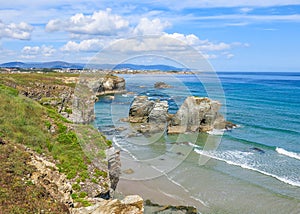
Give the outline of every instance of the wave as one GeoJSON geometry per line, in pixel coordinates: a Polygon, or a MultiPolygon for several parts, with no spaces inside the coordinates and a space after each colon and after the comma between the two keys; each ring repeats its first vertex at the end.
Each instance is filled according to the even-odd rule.
{"type": "Polygon", "coordinates": [[[128,153],[128,156],[129,154],[131,158],[132,157],[136,162],[138,160],[130,151],[122,146],[121,146],[120,142],[117,141],[119,141],[114,135],[113,140],[114,144],[121,149],[127,153],[128,153]]]}
{"type": "Polygon", "coordinates": [[[225,130],[226,129],[214,129],[210,131],[208,131],[206,132],[210,135],[223,135],[225,130]]]}
{"type": "Polygon", "coordinates": [[[298,181],[289,180],[289,179],[285,177],[281,177],[277,175],[261,170],[248,165],[244,163],[240,163],[224,159],[225,158],[218,157],[214,155],[210,154],[207,152],[202,150],[196,149],[194,149],[195,152],[202,155],[215,159],[221,161],[225,162],[230,165],[238,166],[242,168],[258,172],[265,175],[275,178],[280,181],[290,185],[300,187],[300,182],[298,181]]]}
{"type": "Polygon", "coordinates": [[[260,143],[253,141],[248,140],[241,138],[235,137],[228,135],[223,135],[224,138],[230,140],[241,143],[248,145],[250,145],[263,148],[273,150],[277,149],[276,148],[276,146],[272,146],[261,143],[260,143]]]}
{"type": "Polygon", "coordinates": [[[277,153],[293,158],[300,160],[300,154],[293,152],[288,151],[284,149],[277,147],[276,150],[277,153]]]}

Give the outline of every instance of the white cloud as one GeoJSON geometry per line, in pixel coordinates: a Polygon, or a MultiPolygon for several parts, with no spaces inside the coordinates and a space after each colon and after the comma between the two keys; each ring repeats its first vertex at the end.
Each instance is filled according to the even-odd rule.
{"type": "Polygon", "coordinates": [[[186,35],[178,33],[174,33],[172,34],[168,34],[169,37],[179,40],[187,44],[200,51],[219,51],[231,49],[232,45],[227,43],[222,42],[216,43],[212,42],[208,40],[202,40],[193,34],[186,35]]]}
{"type": "Polygon", "coordinates": [[[81,13],[78,13],[66,20],[62,20],[58,19],[50,20],[46,26],[46,30],[51,32],[56,31],[66,31],[75,34],[103,35],[114,35],[118,34],[118,32],[126,30],[129,28],[129,22],[120,16],[111,13],[111,9],[107,9],[104,11],[101,10],[97,12],[95,12],[91,15],[85,15],[81,13]]]}
{"type": "Polygon", "coordinates": [[[72,52],[73,51],[80,52],[78,51],[91,52],[95,52],[99,51],[103,48],[104,42],[98,39],[90,39],[88,40],[84,40],[78,43],[73,41],[70,41],[61,48],[62,51],[72,52]]]}
{"type": "Polygon", "coordinates": [[[254,8],[244,7],[240,9],[240,12],[245,13],[251,12],[253,9],[254,8]]]}
{"type": "Polygon", "coordinates": [[[147,18],[141,18],[138,24],[135,28],[133,32],[136,35],[157,35],[162,34],[165,28],[170,26],[172,25],[168,22],[162,22],[160,19],[156,18],[152,20],[150,20],[147,18]]]}
{"type": "Polygon", "coordinates": [[[48,57],[53,56],[53,54],[57,51],[51,46],[41,45],[43,46],[27,46],[23,47],[22,52],[22,57],[25,58],[34,58],[38,56],[48,57]]]}
{"type": "Polygon", "coordinates": [[[23,40],[29,40],[31,37],[31,32],[33,31],[33,27],[30,25],[24,22],[20,22],[19,24],[13,23],[7,24],[3,23],[0,19],[0,39],[3,38],[9,38],[23,40]]]}
{"type": "Polygon", "coordinates": [[[198,51],[202,52],[206,54],[207,58],[217,58],[217,55],[209,52],[216,52],[225,51],[229,50],[234,47],[247,47],[250,45],[237,42],[233,43],[218,42],[214,42],[207,40],[203,40],[199,39],[196,35],[192,34],[186,35],[178,33],[169,34],[164,32],[162,35],[153,37],[147,37],[143,38],[143,37],[135,39],[124,40],[119,43],[120,45],[112,46],[111,49],[115,51],[128,52],[139,52],[158,51],[165,52],[163,51],[174,52],[183,52],[191,48],[191,47],[198,51]]]}

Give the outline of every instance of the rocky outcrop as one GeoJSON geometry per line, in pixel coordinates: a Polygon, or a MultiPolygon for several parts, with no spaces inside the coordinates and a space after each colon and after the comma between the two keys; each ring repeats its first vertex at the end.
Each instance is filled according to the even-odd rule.
{"type": "Polygon", "coordinates": [[[72,114],[70,118],[73,122],[78,123],[86,124],[91,122],[95,119],[94,110],[94,103],[98,100],[97,96],[100,96],[105,94],[109,94],[120,93],[125,91],[125,81],[123,78],[111,75],[94,75],[90,76],[82,76],[76,86],[74,95],[73,102],[72,114]]]}
{"type": "Polygon", "coordinates": [[[84,207],[77,209],[73,209],[71,213],[74,214],[108,214],[112,213],[119,214],[142,214],[144,211],[143,199],[140,196],[136,195],[129,195],[131,196],[127,196],[122,200],[115,199],[107,200],[99,200],[95,205],[88,207],[84,207]]]}
{"type": "Polygon", "coordinates": [[[47,190],[52,197],[58,201],[64,204],[68,207],[72,207],[74,206],[73,201],[71,197],[72,190],[72,186],[70,182],[67,180],[65,175],[61,173],[59,173],[58,169],[54,163],[48,161],[44,158],[40,156],[39,156],[34,152],[28,149],[27,148],[27,152],[29,152],[31,156],[31,161],[27,163],[32,166],[36,167],[37,171],[33,173],[32,172],[31,178],[33,183],[43,187],[47,190]]]}
{"type": "Polygon", "coordinates": [[[164,82],[156,82],[154,86],[154,87],[159,89],[166,88],[172,88],[172,86],[167,84],[164,82]]]}
{"type": "Polygon", "coordinates": [[[134,123],[145,123],[149,121],[149,115],[153,108],[156,102],[148,100],[148,97],[146,96],[137,96],[134,100],[131,106],[129,113],[129,122],[134,123]]]}
{"type": "Polygon", "coordinates": [[[226,129],[227,123],[224,118],[219,112],[221,105],[218,101],[214,101],[208,98],[204,97],[197,97],[191,96],[186,98],[186,99],[177,112],[170,120],[168,129],[168,133],[173,134],[188,132],[203,132],[210,131],[215,128],[218,129],[226,129]]]}
{"type": "Polygon", "coordinates": [[[87,84],[87,85],[93,92],[95,94],[98,96],[109,94],[120,93],[125,91],[125,79],[117,76],[109,75],[100,75],[93,78],[89,78],[87,84]]]}
{"type": "Polygon", "coordinates": [[[120,173],[121,175],[121,164],[120,155],[120,151],[115,149],[116,148],[112,147],[106,150],[106,156],[108,160],[108,167],[110,180],[111,186],[110,184],[111,190],[111,195],[114,190],[115,190],[119,181],[120,173]]]}
{"type": "Polygon", "coordinates": [[[95,118],[94,109],[94,105],[97,98],[96,97],[96,96],[89,92],[90,93],[83,94],[75,93],[73,100],[72,115],[70,115],[70,118],[72,122],[79,124],[88,124],[94,120],[95,118]]]}
{"type": "Polygon", "coordinates": [[[153,204],[150,200],[146,200],[145,203],[145,208],[149,213],[162,214],[170,213],[173,214],[198,214],[198,212],[196,208],[191,206],[179,206],[165,205],[161,205],[154,203],[153,204]]]}
{"type": "Polygon", "coordinates": [[[134,99],[129,112],[129,122],[134,123],[139,123],[141,124],[133,126],[139,132],[143,133],[156,131],[164,129],[164,125],[168,123],[168,134],[176,134],[190,132],[206,132],[215,129],[227,129],[235,127],[234,123],[227,122],[219,112],[221,105],[218,101],[214,101],[205,97],[196,97],[192,96],[188,96],[175,115],[168,114],[168,105],[167,101],[150,101],[147,96],[139,96],[134,99]]]}
{"type": "Polygon", "coordinates": [[[168,103],[167,101],[163,101],[157,100],[154,105],[149,115],[149,123],[157,124],[161,124],[166,123],[167,120],[168,122],[168,116],[169,118],[168,111],[168,103]]]}
{"type": "Polygon", "coordinates": [[[131,106],[129,113],[129,122],[136,124],[131,127],[140,133],[151,133],[158,132],[162,130],[166,127],[166,123],[168,120],[169,115],[168,114],[168,102],[166,101],[162,101],[158,100],[154,101],[149,100],[147,96],[137,96],[134,100],[131,106]]]}
{"type": "Polygon", "coordinates": [[[108,94],[119,93],[125,91],[125,79],[106,73],[101,74],[97,73],[82,73],[81,76],[72,74],[58,75],[57,76],[45,74],[29,74],[34,77],[24,74],[24,81],[20,81],[16,76],[10,76],[10,78],[6,78],[1,81],[3,84],[16,89],[23,95],[37,101],[44,106],[50,106],[54,108],[64,117],[76,123],[89,123],[94,120],[94,104],[97,100],[97,96],[108,94]]]}
{"type": "Polygon", "coordinates": [[[166,101],[162,101],[158,100],[154,101],[149,100],[147,96],[137,96],[134,100],[131,106],[129,113],[129,122],[134,123],[165,123],[168,119],[168,102],[166,101]]]}

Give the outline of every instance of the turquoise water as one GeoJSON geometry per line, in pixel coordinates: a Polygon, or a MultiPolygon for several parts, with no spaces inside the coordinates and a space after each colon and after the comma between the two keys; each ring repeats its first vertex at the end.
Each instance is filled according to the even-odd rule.
{"type": "Polygon", "coordinates": [[[205,91],[210,87],[219,87],[219,83],[208,73],[202,75],[200,79],[193,75],[123,75],[126,81],[127,91],[134,93],[116,95],[112,101],[108,96],[101,97],[95,106],[96,120],[95,125],[110,138],[114,141],[115,145],[121,149],[124,163],[133,167],[133,162],[139,162],[143,164],[142,170],[136,169],[136,173],[126,178],[139,180],[154,179],[162,173],[172,182],[182,187],[191,198],[201,201],[205,208],[199,205],[199,210],[206,212],[255,213],[300,213],[300,73],[252,73],[224,72],[218,74],[223,91],[205,91]],[[130,105],[135,95],[147,95],[152,99],[167,100],[170,106],[170,113],[174,113],[188,95],[207,96],[221,101],[223,105],[222,112],[228,120],[239,125],[239,127],[220,135],[220,131],[209,134],[168,136],[163,132],[155,136],[149,137],[140,136],[136,137],[128,137],[133,128],[118,119],[127,117],[130,105]],[[152,87],[156,81],[163,81],[173,86],[173,88],[156,90],[152,87]],[[116,131],[117,127],[124,127],[122,131],[116,131]]]}

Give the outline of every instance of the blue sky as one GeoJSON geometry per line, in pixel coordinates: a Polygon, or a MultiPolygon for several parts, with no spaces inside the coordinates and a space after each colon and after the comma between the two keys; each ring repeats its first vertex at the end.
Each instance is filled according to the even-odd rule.
{"type": "MultiPolygon", "coordinates": [[[[0,8],[0,63],[11,61],[38,62],[57,60],[86,63],[99,51],[123,39],[146,35],[155,35],[159,38],[156,44],[143,42],[142,51],[153,50],[153,47],[161,48],[161,53],[168,49],[161,46],[175,47],[171,40],[179,40],[200,52],[213,66],[217,71],[300,71],[300,0],[270,0],[260,1],[238,0],[233,1],[223,0],[183,0],[162,1],[154,0],[136,1],[122,0],[118,1],[96,0],[75,1],[71,0],[60,1],[38,0],[29,1],[21,0],[16,0],[8,2],[2,2],[0,8]],[[167,43],[165,38],[171,38],[167,43]]],[[[122,46],[119,51],[133,51],[122,46]]],[[[156,60],[151,64],[160,62],[156,60]]]]}

